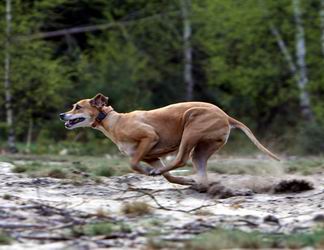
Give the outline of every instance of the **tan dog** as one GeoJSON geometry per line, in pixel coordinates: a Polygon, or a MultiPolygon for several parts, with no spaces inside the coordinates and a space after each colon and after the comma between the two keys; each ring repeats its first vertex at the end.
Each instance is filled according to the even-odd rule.
{"type": "Polygon", "coordinates": [[[128,113],[118,113],[110,106],[108,106],[108,98],[101,94],[97,94],[94,98],[81,100],[73,105],[73,109],[65,113],[60,114],[60,118],[65,121],[65,128],[72,129],[79,127],[92,127],[101,131],[115,143],[122,152],[131,157],[130,164],[133,170],[146,175],[163,175],[169,182],[185,185],[192,185],[196,184],[200,190],[205,190],[208,186],[206,167],[207,162],[211,155],[221,148],[226,143],[230,133],[231,128],[240,128],[260,150],[276,160],[280,159],[264,147],[255,137],[248,127],[242,123],[230,117],[218,107],[209,103],[199,102],[187,102],[174,104],[161,108],[148,111],[135,111],[128,113]],[[197,184],[194,179],[170,175],[169,171],[184,166],[189,158],[191,156],[193,164],[197,171],[197,184]],[[172,163],[167,166],[164,165],[160,158],[174,152],[178,153],[172,163]],[[140,165],[141,160],[154,168],[152,168],[140,165]]]}

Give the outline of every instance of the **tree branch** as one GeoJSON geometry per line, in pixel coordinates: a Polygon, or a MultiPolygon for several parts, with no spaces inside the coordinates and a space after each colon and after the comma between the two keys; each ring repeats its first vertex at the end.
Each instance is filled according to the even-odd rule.
{"type": "Polygon", "coordinates": [[[68,35],[82,33],[90,32],[109,29],[110,28],[117,27],[121,25],[125,26],[134,24],[138,22],[142,22],[152,20],[158,18],[160,18],[164,16],[175,15],[179,14],[179,11],[174,11],[172,12],[155,14],[155,15],[145,17],[140,19],[134,20],[116,22],[112,22],[103,24],[92,25],[86,26],[82,26],[70,28],[53,31],[46,32],[42,32],[29,35],[22,35],[17,37],[16,39],[21,40],[31,40],[48,38],[68,35]]]}

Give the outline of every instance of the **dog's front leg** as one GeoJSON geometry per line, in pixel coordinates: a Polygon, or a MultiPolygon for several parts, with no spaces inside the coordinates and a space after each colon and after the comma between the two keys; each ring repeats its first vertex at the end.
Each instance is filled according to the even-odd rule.
{"type": "Polygon", "coordinates": [[[162,175],[169,171],[173,170],[180,167],[185,166],[186,163],[189,157],[190,152],[193,147],[193,143],[188,143],[191,141],[189,140],[185,138],[186,139],[183,139],[180,145],[178,153],[176,157],[172,163],[170,165],[166,166],[162,166],[151,170],[150,173],[151,176],[162,175]]]}
{"type": "MultiPolygon", "coordinates": [[[[191,178],[176,176],[174,176],[169,173],[165,173],[164,172],[163,177],[166,178],[169,182],[184,185],[194,185],[197,183],[191,178]]],[[[163,162],[163,161],[158,158],[154,158],[156,159],[146,160],[147,161],[145,162],[154,167],[154,169],[166,167],[165,166],[163,162]]]]}
{"type": "Polygon", "coordinates": [[[158,141],[157,136],[150,136],[141,140],[131,159],[131,160],[130,164],[132,169],[142,174],[149,175],[152,169],[141,165],[140,162],[144,157],[154,146],[157,142],[158,141]]]}
{"type": "Polygon", "coordinates": [[[150,175],[150,173],[152,170],[152,168],[145,166],[141,165],[143,164],[138,163],[137,164],[131,165],[132,169],[137,172],[141,174],[148,175],[150,175]]]}

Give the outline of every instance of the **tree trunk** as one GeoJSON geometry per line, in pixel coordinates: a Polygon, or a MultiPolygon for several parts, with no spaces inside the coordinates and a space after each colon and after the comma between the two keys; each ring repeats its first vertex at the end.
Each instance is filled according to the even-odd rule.
{"type": "Polygon", "coordinates": [[[11,91],[10,72],[10,49],[11,27],[11,22],[12,18],[11,13],[11,0],[6,0],[6,30],[5,53],[4,70],[5,72],[4,79],[5,99],[6,117],[8,133],[8,147],[10,152],[16,152],[15,140],[15,136],[13,124],[13,120],[12,99],[11,91]]]}
{"type": "Polygon", "coordinates": [[[321,37],[321,44],[322,54],[324,57],[324,0],[321,0],[320,13],[320,21],[321,37]]]}
{"type": "Polygon", "coordinates": [[[26,143],[26,152],[29,153],[30,153],[30,149],[32,140],[33,128],[33,118],[31,117],[30,116],[28,129],[26,143]]]}
{"type": "MultiPolygon", "coordinates": [[[[293,57],[289,51],[288,48],[279,31],[271,21],[270,24],[270,29],[275,38],[279,48],[285,59],[288,65],[289,69],[291,73],[295,79],[299,89],[299,101],[300,105],[301,113],[303,117],[306,121],[314,121],[314,115],[311,106],[310,97],[307,88],[308,80],[306,62],[306,50],[304,29],[302,20],[301,15],[300,4],[300,0],[292,0],[296,30],[296,63],[293,58],[293,57]]],[[[259,1],[263,10],[264,9],[266,13],[268,9],[264,7],[264,1],[259,1]]],[[[324,4],[324,0],[321,0],[323,4],[324,4]]],[[[324,34],[323,36],[323,43],[324,41],[324,34]]],[[[324,18],[324,12],[322,17],[324,18]]],[[[324,24],[324,19],[323,20],[323,26],[324,24]]]]}
{"type": "Polygon", "coordinates": [[[307,69],[305,57],[306,57],[306,52],[305,37],[303,23],[301,13],[300,4],[300,0],[292,0],[294,14],[294,18],[296,27],[296,55],[298,71],[298,85],[300,93],[299,97],[300,101],[301,112],[305,120],[309,121],[313,121],[314,117],[313,112],[311,106],[309,94],[307,88],[309,82],[307,74],[307,69]]]}
{"type": "Polygon", "coordinates": [[[184,82],[186,86],[186,100],[189,100],[188,101],[193,99],[193,95],[194,83],[192,73],[192,57],[191,36],[192,30],[190,20],[190,14],[191,0],[181,0],[181,6],[183,21],[183,42],[184,64],[184,69],[183,74],[184,82]]]}
{"type": "MultiPolygon", "coordinates": [[[[270,29],[272,33],[275,37],[279,48],[288,64],[291,73],[295,78],[297,73],[297,68],[289,51],[285,42],[282,37],[282,36],[277,28],[271,23],[270,25],[270,29]]],[[[297,81],[298,83],[298,78],[297,81]]]]}

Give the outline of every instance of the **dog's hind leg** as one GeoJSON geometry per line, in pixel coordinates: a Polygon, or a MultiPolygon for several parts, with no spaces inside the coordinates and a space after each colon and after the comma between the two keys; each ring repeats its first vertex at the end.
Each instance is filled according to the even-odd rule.
{"type": "MultiPolygon", "coordinates": [[[[192,178],[186,177],[174,176],[169,173],[164,173],[163,176],[166,179],[170,182],[172,183],[184,185],[194,185],[195,183],[195,182],[192,178]]],[[[150,160],[148,160],[144,161],[153,167],[156,168],[161,168],[165,167],[163,161],[158,158],[150,160]]]]}
{"type": "MultiPolygon", "coordinates": [[[[171,164],[166,167],[161,168],[153,169],[150,174],[153,175],[158,175],[163,174],[169,171],[176,169],[185,165],[190,155],[190,153],[200,142],[209,141],[214,143],[223,145],[226,141],[226,139],[229,133],[229,128],[228,121],[222,116],[216,116],[212,109],[200,108],[195,108],[188,110],[184,116],[186,121],[181,140],[179,147],[178,153],[175,159],[171,164]]],[[[207,157],[206,161],[209,159],[207,157]]]]}
{"type": "Polygon", "coordinates": [[[182,140],[180,144],[178,152],[175,159],[167,166],[160,167],[153,169],[150,173],[152,176],[164,174],[169,171],[179,168],[185,165],[188,160],[190,156],[190,153],[195,146],[198,140],[197,138],[192,136],[190,137],[189,135],[190,131],[185,131],[184,134],[185,136],[182,137],[182,140]]]}
{"type": "Polygon", "coordinates": [[[205,192],[207,191],[209,186],[207,174],[207,170],[206,168],[208,159],[210,158],[213,153],[214,153],[224,145],[224,142],[220,141],[214,142],[216,141],[211,141],[207,142],[199,142],[193,151],[192,156],[192,160],[193,164],[197,171],[197,181],[196,185],[193,186],[193,188],[201,192],[205,192]]]}

